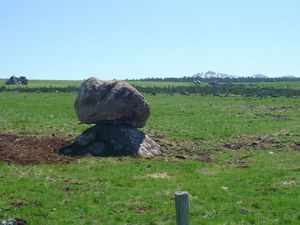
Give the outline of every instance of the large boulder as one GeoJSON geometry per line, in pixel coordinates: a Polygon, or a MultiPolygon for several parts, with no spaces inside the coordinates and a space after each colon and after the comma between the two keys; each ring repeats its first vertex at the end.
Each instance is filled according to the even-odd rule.
{"type": "Polygon", "coordinates": [[[0,225],[26,225],[27,223],[26,221],[22,219],[17,218],[15,219],[8,219],[0,221],[0,225]]]}
{"type": "Polygon", "coordinates": [[[136,89],[125,82],[121,81],[103,81],[93,77],[91,77],[83,82],[78,92],[74,105],[75,111],[80,121],[87,124],[102,124],[107,122],[116,124],[127,125],[138,128],[144,127],[146,122],[150,115],[150,109],[142,94],[136,89]]]}
{"type": "Polygon", "coordinates": [[[28,83],[28,79],[26,77],[22,76],[18,77],[14,76],[12,76],[7,80],[6,80],[5,84],[8,85],[13,85],[18,84],[27,85],[28,83]]]}

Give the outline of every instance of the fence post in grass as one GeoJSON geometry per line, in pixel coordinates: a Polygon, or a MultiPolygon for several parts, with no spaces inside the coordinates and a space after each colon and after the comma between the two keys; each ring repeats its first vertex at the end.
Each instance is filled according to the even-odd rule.
{"type": "Polygon", "coordinates": [[[186,192],[176,192],[175,194],[175,198],[176,216],[176,224],[179,225],[188,225],[190,224],[189,215],[189,206],[188,193],[186,192]]]}
{"type": "Polygon", "coordinates": [[[287,86],[287,98],[290,98],[291,96],[290,88],[291,87],[287,86]]]}

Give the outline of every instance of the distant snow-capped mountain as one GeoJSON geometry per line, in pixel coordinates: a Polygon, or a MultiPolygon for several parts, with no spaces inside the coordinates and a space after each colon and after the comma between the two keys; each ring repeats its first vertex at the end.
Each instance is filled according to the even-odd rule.
{"type": "Polygon", "coordinates": [[[283,76],[283,78],[296,78],[296,76],[292,75],[287,75],[283,76]]]}
{"type": "Polygon", "coordinates": [[[252,77],[257,78],[268,78],[268,76],[267,75],[259,74],[256,74],[252,75],[252,77]]]}
{"type": "Polygon", "coordinates": [[[193,77],[204,78],[233,78],[237,76],[231,75],[230,75],[223,73],[211,71],[206,71],[208,72],[204,72],[198,73],[193,75],[193,77]]]}
{"type": "Polygon", "coordinates": [[[220,78],[222,79],[226,78],[230,78],[247,77],[251,77],[261,79],[263,79],[270,78],[266,75],[261,74],[257,74],[246,76],[241,76],[231,75],[223,73],[211,71],[206,71],[208,72],[204,72],[198,73],[193,75],[193,77],[202,78],[216,78],[216,79],[220,78]]]}

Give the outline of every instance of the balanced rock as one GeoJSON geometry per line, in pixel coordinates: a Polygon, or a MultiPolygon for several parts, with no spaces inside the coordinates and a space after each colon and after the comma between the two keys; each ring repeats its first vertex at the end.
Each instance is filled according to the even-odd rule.
{"type": "Polygon", "coordinates": [[[95,125],[77,136],[74,143],[68,146],[61,148],[59,152],[66,155],[81,155],[104,156],[112,156],[135,155],[146,157],[152,157],[161,154],[161,147],[153,140],[138,128],[144,127],[146,122],[150,115],[150,109],[142,94],[138,92],[135,88],[124,82],[120,81],[102,81],[92,77],[83,82],[80,88],[76,99],[74,105],[75,110],[80,122],[89,124],[94,123],[95,125]]]}
{"type": "Polygon", "coordinates": [[[83,82],[80,88],[74,104],[75,111],[80,121],[87,124],[100,124],[108,122],[123,125],[129,125],[138,128],[144,127],[146,122],[150,115],[150,109],[142,94],[136,89],[125,82],[121,81],[103,81],[93,77],[91,77],[83,82]]]}

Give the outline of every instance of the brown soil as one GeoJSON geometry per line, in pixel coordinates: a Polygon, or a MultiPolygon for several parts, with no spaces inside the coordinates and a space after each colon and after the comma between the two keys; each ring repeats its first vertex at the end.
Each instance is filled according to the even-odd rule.
{"type": "Polygon", "coordinates": [[[248,168],[249,166],[247,158],[250,156],[247,155],[243,155],[245,156],[241,156],[232,160],[227,161],[227,162],[231,167],[238,168],[248,168]]]}
{"type": "Polygon", "coordinates": [[[27,224],[26,220],[19,218],[15,218],[17,225],[27,225],[28,223],[27,224]]]}
{"type": "Polygon", "coordinates": [[[290,117],[286,115],[276,114],[266,113],[262,114],[256,113],[258,114],[254,114],[258,117],[262,117],[263,118],[268,117],[277,119],[286,120],[291,120],[291,117],[290,117]]]}
{"type": "Polygon", "coordinates": [[[293,147],[294,150],[296,151],[300,151],[300,143],[298,142],[296,142],[293,147]]]}
{"type": "Polygon", "coordinates": [[[199,140],[187,141],[189,140],[173,140],[163,135],[156,133],[152,133],[154,134],[150,134],[150,137],[157,143],[161,146],[162,150],[162,154],[166,157],[175,157],[175,158],[180,160],[191,159],[196,159],[200,161],[209,162],[216,162],[217,160],[215,157],[213,149],[208,150],[204,150],[203,146],[210,144],[205,141],[199,140]]]}
{"type": "Polygon", "coordinates": [[[154,210],[151,206],[142,206],[140,207],[139,207],[135,209],[134,210],[135,213],[139,214],[143,214],[147,212],[150,212],[154,210]]]}
{"type": "Polygon", "coordinates": [[[21,134],[17,135],[13,134],[0,134],[0,160],[5,161],[11,163],[18,163],[23,165],[41,163],[68,163],[75,160],[77,158],[60,155],[59,156],[58,152],[60,148],[71,143],[63,139],[56,137],[34,136],[27,135],[21,134]]]}
{"type": "Polygon", "coordinates": [[[242,135],[234,139],[229,142],[223,142],[223,144],[218,148],[214,150],[248,150],[246,149],[252,148],[260,150],[269,150],[277,152],[277,151],[281,151],[285,149],[288,149],[296,151],[300,151],[300,142],[295,142],[296,139],[299,139],[300,135],[296,134],[286,133],[280,133],[276,134],[272,134],[263,136],[247,135],[242,135]]]}
{"type": "Polygon", "coordinates": [[[221,148],[221,149],[226,150],[244,150],[250,148],[260,149],[261,150],[266,149],[270,149],[274,150],[275,149],[279,149],[283,147],[282,143],[276,139],[281,135],[268,135],[260,137],[248,135],[243,135],[228,143],[224,143],[221,148]]]}
{"type": "Polygon", "coordinates": [[[275,111],[284,112],[289,111],[295,108],[296,107],[286,106],[280,106],[276,107],[272,106],[268,107],[269,106],[240,106],[236,108],[247,110],[260,110],[271,111],[275,111]]]}
{"type": "MultiPolygon", "coordinates": [[[[289,143],[285,143],[277,139],[281,136],[291,136],[292,139],[295,134],[278,134],[268,135],[260,137],[248,135],[241,136],[229,142],[224,142],[220,147],[214,148],[209,148],[209,151],[203,149],[203,146],[210,144],[203,141],[182,141],[172,140],[162,135],[154,133],[149,135],[162,147],[162,155],[166,157],[173,157],[179,160],[190,159],[196,159],[207,162],[216,162],[215,153],[216,151],[225,150],[243,150],[251,148],[255,148],[261,150],[265,150],[265,149],[274,151],[282,149],[287,146],[296,151],[300,151],[300,142],[293,142],[292,147],[289,143]]],[[[23,134],[0,134],[0,161],[4,161],[10,163],[18,163],[24,165],[42,163],[68,163],[77,160],[80,156],[72,157],[59,154],[59,150],[63,147],[72,144],[65,139],[56,137],[40,136],[35,136],[23,134]]],[[[247,167],[247,165],[242,158],[238,164],[242,164],[242,167],[247,167]]]]}
{"type": "MultiPolygon", "coordinates": [[[[10,163],[16,163],[24,165],[43,163],[68,163],[74,161],[80,157],[68,156],[59,154],[60,149],[71,144],[71,142],[65,139],[54,136],[53,137],[45,136],[36,136],[24,134],[0,134],[0,161],[4,161],[10,163]]],[[[166,157],[174,157],[179,160],[184,159],[196,159],[208,162],[215,162],[216,160],[211,152],[205,151],[201,151],[199,148],[205,144],[199,141],[176,141],[155,133],[156,134],[150,135],[162,148],[162,155],[166,157]]]]}

